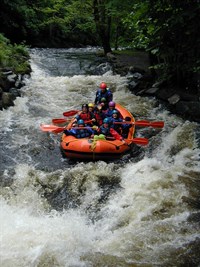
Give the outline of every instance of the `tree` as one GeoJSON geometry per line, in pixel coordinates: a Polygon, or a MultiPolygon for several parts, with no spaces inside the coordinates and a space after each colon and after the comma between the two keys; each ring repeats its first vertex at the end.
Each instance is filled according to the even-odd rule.
{"type": "Polygon", "coordinates": [[[198,33],[199,29],[200,3],[198,0],[187,0],[183,1],[165,0],[144,0],[143,2],[135,1],[135,2],[129,15],[123,20],[125,25],[129,28],[129,35],[132,39],[132,46],[147,49],[153,57],[154,62],[152,67],[159,73],[159,78],[166,81],[171,85],[175,85],[182,89],[188,90],[186,89],[197,91],[197,80],[195,86],[191,86],[192,82],[195,78],[196,74],[200,69],[200,37],[198,33]]]}
{"type": "Polygon", "coordinates": [[[106,5],[109,2],[105,0],[93,0],[94,22],[95,21],[97,31],[100,37],[104,51],[105,54],[112,51],[111,48],[110,43],[110,39],[111,21],[111,17],[108,9],[106,5]]]}

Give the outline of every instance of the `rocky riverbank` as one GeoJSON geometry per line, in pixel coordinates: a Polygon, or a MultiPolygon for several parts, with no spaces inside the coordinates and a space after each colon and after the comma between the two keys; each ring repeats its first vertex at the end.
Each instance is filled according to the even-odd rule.
{"type": "MultiPolygon", "coordinates": [[[[112,63],[115,73],[120,75],[127,76],[129,80],[129,89],[136,95],[144,96],[155,97],[161,102],[166,105],[167,109],[171,112],[180,116],[183,118],[191,121],[200,122],[200,84],[198,94],[192,94],[186,91],[182,91],[179,89],[174,87],[172,88],[167,87],[162,83],[156,82],[154,77],[149,69],[150,65],[148,54],[141,52],[139,52],[134,55],[120,54],[108,54],[107,56],[108,60],[112,63]]],[[[199,79],[200,82],[200,76],[199,79]]]]}
{"type": "Polygon", "coordinates": [[[6,109],[11,106],[14,106],[14,99],[15,101],[16,97],[21,96],[20,89],[20,88],[24,86],[25,84],[24,80],[27,78],[31,77],[30,76],[31,68],[27,73],[23,74],[18,74],[14,73],[11,69],[3,69],[1,70],[0,81],[0,110],[5,109],[6,109]]]}

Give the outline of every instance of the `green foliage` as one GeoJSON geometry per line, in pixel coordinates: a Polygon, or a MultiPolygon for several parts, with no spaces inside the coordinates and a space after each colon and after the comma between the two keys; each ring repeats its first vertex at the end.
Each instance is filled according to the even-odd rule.
{"type": "Polygon", "coordinates": [[[155,26],[155,30],[150,41],[149,47],[149,51],[154,52],[157,58],[158,63],[153,67],[156,68],[163,67],[163,75],[168,76],[170,81],[171,80],[179,86],[188,86],[192,78],[194,70],[198,70],[200,54],[199,50],[200,40],[198,33],[198,25],[200,10],[200,3],[197,1],[186,1],[182,2],[176,1],[154,1],[149,10],[148,11],[152,18],[155,26]]]}
{"type": "MultiPolygon", "coordinates": [[[[199,0],[187,0],[183,1],[165,0],[145,0],[141,1],[137,0],[55,0],[16,0],[10,1],[6,0],[2,0],[0,4],[0,14],[1,18],[0,31],[4,33],[13,43],[21,43],[24,39],[29,44],[36,46],[63,47],[75,46],[93,44],[97,45],[102,44],[109,49],[111,44],[116,49],[120,46],[142,49],[148,51],[153,59],[153,67],[161,77],[170,80],[179,85],[188,83],[191,76],[200,69],[200,53],[199,49],[200,45],[199,26],[200,4],[199,0]]],[[[8,62],[10,59],[9,53],[3,54],[0,50],[0,58],[1,62],[8,62]]],[[[2,35],[0,43],[6,43],[10,46],[9,42],[2,35]]],[[[21,48],[23,51],[23,44],[21,48]]]]}
{"type": "Polygon", "coordinates": [[[29,55],[27,49],[24,45],[25,44],[15,45],[17,44],[12,45],[11,46],[10,41],[1,34],[0,35],[0,67],[1,69],[6,67],[11,69],[16,73],[26,73],[29,69],[30,67],[28,61],[29,55]]]}
{"type": "Polygon", "coordinates": [[[187,87],[193,77],[194,72],[198,72],[200,68],[199,60],[200,56],[200,37],[198,33],[199,29],[200,2],[198,0],[190,1],[178,1],[168,0],[164,1],[160,0],[146,0],[142,1],[134,1],[127,16],[122,19],[124,25],[126,29],[123,40],[126,40],[130,47],[142,48],[150,52],[154,63],[152,67],[159,75],[162,80],[167,80],[171,83],[173,83],[180,87],[187,87]]]}

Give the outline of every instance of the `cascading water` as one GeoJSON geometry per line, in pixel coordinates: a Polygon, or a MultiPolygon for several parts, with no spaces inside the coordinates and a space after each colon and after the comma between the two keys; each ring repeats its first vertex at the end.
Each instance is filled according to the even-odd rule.
{"type": "Polygon", "coordinates": [[[200,167],[198,141],[200,133],[198,124],[182,120],[158,105],[155,99],[141,98],[130,93],[127,87],[127,78],[112,74],[109,66],[101,62],[101,67],[109,71],[99,75],[91,75],[91,71],[99,68],[93,50],[70,49],[70,50],[37,49],[31,51],[32,75],[22,90],[22,97],[17,98],[14,107],[1,111],[0,123],[1,141],[0,161],[1,195],[0,199],[1,221],[0,258],[2,267],[43,266],[68,266],[72,267],[89,266],[200,266],[199,205],[199,193],[200,167]],[[146,128],[137,130],[137,136],[149,138],[149,146],[141,149],[117,162],[84,162],[71,163],[68,159],[63,159],[59,149],[60,135],[49,134],[40,131],[39,127],[40,123],[51,124],[51,119],[61,117],[64,111],[80,108],[82,103],[93,102],[96,88],[103,81],[107,82],[114,93],[114,100],[123,105],[140,119],[165,120],[165,127],[161,130],[146,128]]]}

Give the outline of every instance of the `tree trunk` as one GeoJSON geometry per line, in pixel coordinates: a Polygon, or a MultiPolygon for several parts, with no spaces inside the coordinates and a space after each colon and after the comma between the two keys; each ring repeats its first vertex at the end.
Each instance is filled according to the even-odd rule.
{"type": "Polygon", "coordinates": [[[111,21],[111,16],[107,13],[106,8],[106,0],[93,0],[94,22],[95,20],[96,28],[97,32],[101,40],[105,55],[106,54],[112,51],[110,45],[110,39],[111,21]]]}

